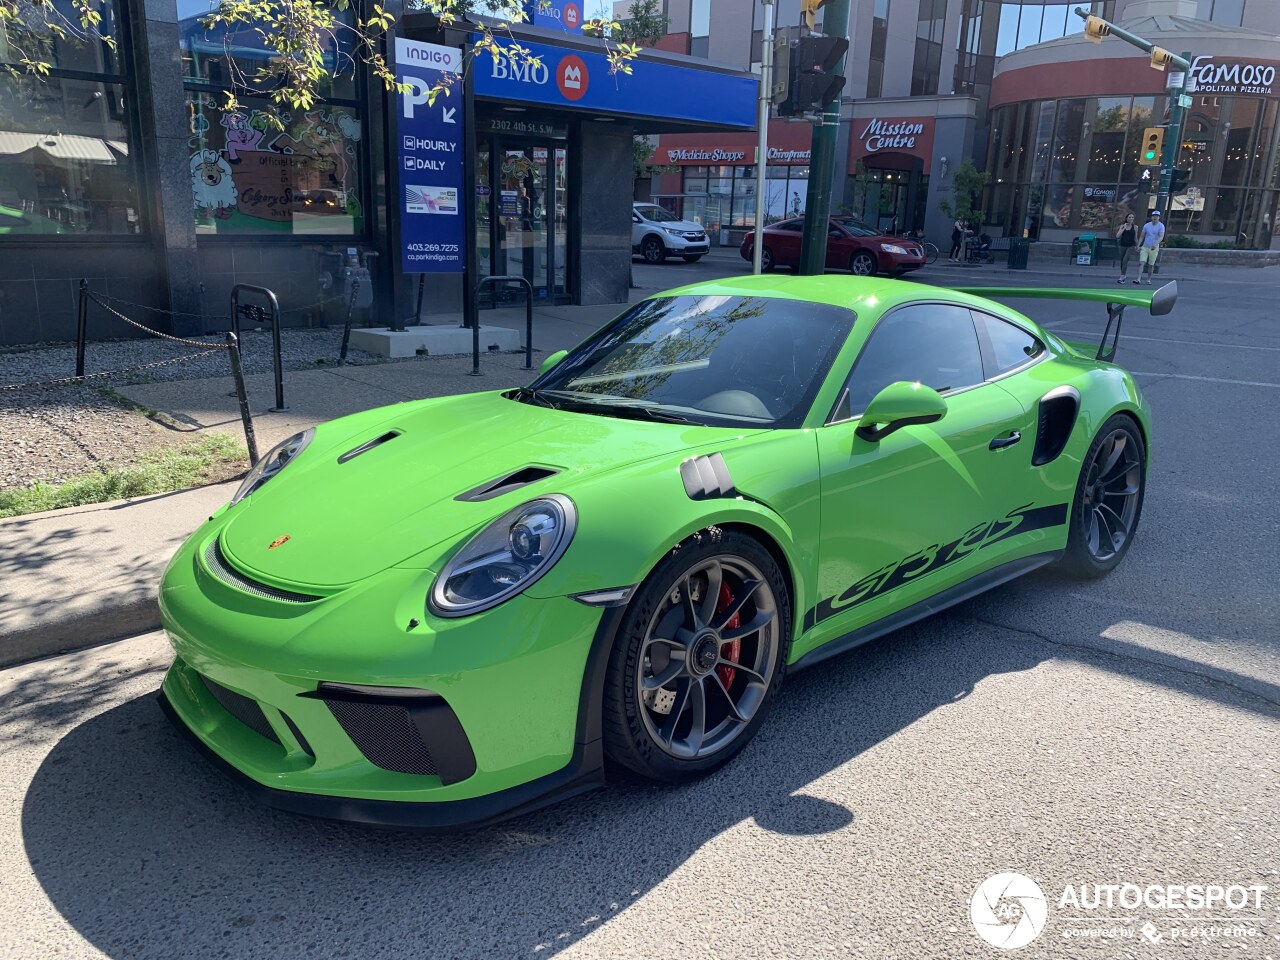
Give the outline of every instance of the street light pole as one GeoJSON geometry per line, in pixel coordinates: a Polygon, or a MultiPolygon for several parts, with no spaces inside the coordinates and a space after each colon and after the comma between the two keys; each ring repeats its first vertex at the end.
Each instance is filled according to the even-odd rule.
{"type": "Polygon", "coordinates": [[[773,29],[773,0],[763,0],[764,18],[762,40],[762,54],[759,101],[757,114],[758,138],[756,165],[756,189],[753,258],[753,273],[759,275],[762,271],[762,255],[765,206],[766,168],[768,152],[768,125],[772,96],[772,81],[774,46],[773,29]]]}

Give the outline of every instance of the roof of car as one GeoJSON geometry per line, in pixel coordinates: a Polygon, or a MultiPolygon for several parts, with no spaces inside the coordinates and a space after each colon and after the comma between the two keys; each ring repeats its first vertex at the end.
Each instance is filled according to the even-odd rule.
{"type": "Polygon", "coordinates": [[[732,277],[690,284],[669,290],[659,295],[763,296],[811,301],[849,308],[857,312],[877,313],[903,303],[922,300],[946,300],[990,310],[994,305],[983,298],[941,287],[880,277],[861,277],[836,274],[816,276],[794,276],[764,274],[732,277]]]}

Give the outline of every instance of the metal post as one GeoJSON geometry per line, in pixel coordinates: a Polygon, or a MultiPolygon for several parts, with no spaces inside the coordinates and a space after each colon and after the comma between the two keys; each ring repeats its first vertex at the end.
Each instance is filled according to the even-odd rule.
{"type": "Polygon", "coordinates": [[[76,378],[83,377],[85,372],[85,360],[87,328],[88,291],[87,280],[81,279],[79,283],[77,326],[76,378]]]}
{"type": "Polygon", "coordinates": [[[757,116],[758,136],[756,176],[756,193],[752,269],[758,276],[762,271],[762,254],[765,211],[766,169],[768,153],[768,126],[772,96],[772,82],[774,45],[773,28],[773,14],[774,6],[772,0],[763,0],[764,16],[762,42],[762,55],[759,102],[757,116]]]}
{"type": "MultiPolygon", "coordinates": [[[[812,135],[810,177],[808,182],[800,272],[805,275],[819,275],[824,272],[829,228],[830,204],[835,165],[835,156],[840,120],[840,95],[838,91],[834,99],[823,105],[822,122],[815,127],[812,135]]],[[[848,38],[849,0],[833,0],[825,6],[824,25],[828,36],[848,38]]],[[[833,75],[844,76],[847,53],[834,68],[833,75]]]]}
{"type": "MultiPolygon", "coordinates": [[[[1170,121],[1165,138],[1156,205],[1166,226],[1166,231],[1170,230],[1168,219],[1173,171],[1176,167],[1181,146],[1185,112],[1181,99],[1185,95],[1190,78],[1190,68],[1182,70],[1182,82],[1178,88],[1169,92],[1172,100],[1170,112],[1170,121]]],[[[1181,56],[1190,63],[1192,54],[1185,51],[1181,56]]]]}
{"type": "Polygon", "coordinates": [[[533,310],[533,297],[532,286],[526,279],[526,346],[525,350],[526,354],[525,370],[532,369],[532,356],[533,310]]]}
{"type": "Polygon", "coordinates": [[[271,312],[273,344],[273,368],[275,384],[275,406],[270,408],[270,412],[284,412],[288,410],[284,398],[281,337],[280,324],[280,311],[276,296],[269,292],[269,297],[271,312]]]}
{"type": "Polygon", "coordinates": [[[234,382],[251,466],[259,460],[255,434],[247,396],[242,368],[237,335],[233,332],[227,332],[226,339],[234,382]]]}
{"type": "MultiPolygon", "coordinates": [[[[476,322],[472,323],[471,327],[472,331],[473,363],[473,368],[469,375],[474,376],[480,376],[480,339],[478,317],[476,322]]],[[[478,292],[473,292],[472,296],[473,300],[478,296],[478,292]]]]}
{"type": "Polygon", "coordinates": [[[421,313],[425,289],[425,284],[426,274],[420,274],[419,277],[414,325],[422,325],[421,313]]]}
{"type": "Polygon", "coordinates": [[[474,86],[474,70],[467,70],[463,79],[464,141],[463,202],[461,206],[464,218],[463,293],[463,326],[471,326],[475,331],[477,357],[473,374],[478,375],[478,288],[475,263],[477,240],[476,166],[477,156],[474,86]]]}
{"type": "Polygon", "coordinates": [[[359,281],[359,277],[352,277],[351,292],[343,329],[339,360],[341,365],[345,365],[348,351],[352,320],[352,316],[356,300],[359,281]]]}

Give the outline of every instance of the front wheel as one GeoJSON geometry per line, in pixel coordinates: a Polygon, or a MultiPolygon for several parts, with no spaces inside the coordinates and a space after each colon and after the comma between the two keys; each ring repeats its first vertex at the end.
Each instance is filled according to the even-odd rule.
{"type": "Polygon", "coordinates": [[[643,258],[647,263],[656,264],[663,262],[666,256],[666,251],[663,243],[657,236],[647,236],[642,244],[641,251],[643,258]]]}
{"type": "Polygon", "coordinates": [[[923,251],[925,256],[926,264],[932,265],[938,259],[939,253],[938,247],[932,243],[926,242],[923,246],[923,251]]]}
{"type": "Polygon", "coordinates": [[[876,261],[874,256],[870,253],[866,251],[857,251],[850,260],[850,272],[859,276],[870,276],[876,274],[876,261]]]}
{"type": "Polygon", "coordinates": [[[772,250],[767,246],[763,246],[761,250],[761,270],[763,273],[772,272],[775,267],[775,262],[772,250]]]}
{"type": "Polygon", "coordinates": [[[607,757],[650,779],[676,783],[703,775],[729,761],[756,734],[781,683],[791,631],[791,614],[786,581],[770,553],[752,538],[736,531],[721,532],[712,528],[686,541],[658,565],[635,594],[623,619],[610,658],[604,694],[604,740],[607,757]]]}
{"type": "Polygon", "coordinates": [[[696,263],[702,258],[702,254],[696,255],[684,255],[683,260],[688,263],[696,263]]]}
{"type": "Polygon", "coordinates": [[[1145,445],[1138,427],[1131,417],[1121,414],[1109,419],[1098,433],[1086,454],[1071,507],[1067,548],[1060,563],[1064,571],[1079,578],[1092,579],[1104,576],[1117,566],[1131,545],[1139,520],[1145,491],[1146,463],[1145,445]]]}

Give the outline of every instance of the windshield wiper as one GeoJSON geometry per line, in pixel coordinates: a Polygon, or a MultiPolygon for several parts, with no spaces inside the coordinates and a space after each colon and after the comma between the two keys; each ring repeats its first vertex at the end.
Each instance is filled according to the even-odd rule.
{"type": "Polygon", "coordinates": [[[566,392],[555,391],[559,409],[611,414],[619,416],[637,415],[659,422],[692,424],[693,420],[662,408],[656,405],[639,401],[595,395],[580,395],[568,396],[566,392]]]}
{"type": "Polygon", "coordinates": [[[561,409],[560,405],[555,402],[542,392],[531,387],[523,386],[516,389],[514,393],[514,398],[522,402],[527,402],[547,407],[553,409],[561,409]]]}

